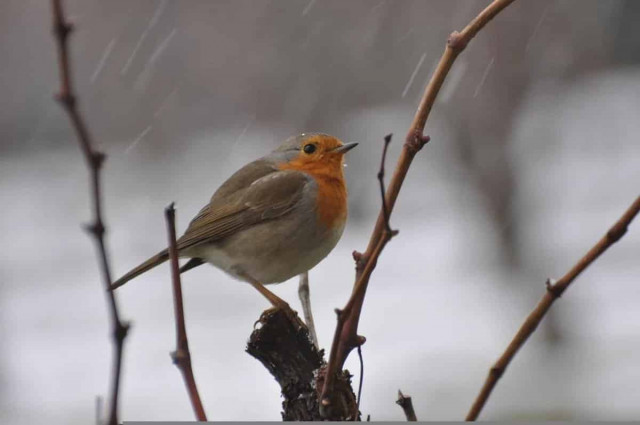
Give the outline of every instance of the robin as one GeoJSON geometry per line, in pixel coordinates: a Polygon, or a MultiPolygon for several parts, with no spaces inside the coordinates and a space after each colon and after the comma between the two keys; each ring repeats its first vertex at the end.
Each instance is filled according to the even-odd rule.
{"type": "MultiPolygon", "coordinates": [[[[324,259],[335,246],[343,233],[347,216],[347,193],[343,170],[344,154],[355,147],[357,143],[344,144],[336,138],[326,134],[312,133],[291,137],[269,154],[244,166],[223,183],[190,223],[185,233],[177,241],[179,256],[191,259],[179,270],[183,272],[205,263],[210,263],[238,279],[249,283],[271,302],[272,306],[292,312],[287,303],[263,285],[282,282],[308,271],[324,259]]],[[[169,252],[165,249],[129,272],[112,284],[111,288],[115,289],[169,259],[169,252]]]]}

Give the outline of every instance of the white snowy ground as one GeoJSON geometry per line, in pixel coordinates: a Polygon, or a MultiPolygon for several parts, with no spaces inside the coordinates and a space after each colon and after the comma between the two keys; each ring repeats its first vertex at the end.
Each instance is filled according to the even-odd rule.
{"type": "MultiPolygon", "coordinates": [[[[640,192],[639,91],[637,70],[594,76],[565,89],[543,84],[534,90],[517,126],[511,159],[521,181],[516,204],[524,231],[522,251],[534,271],[510,275],[498,268],[492,225],[483,211],[483,200],[466,180],[464,172],[445,162],[446,128],[438,128],[438,112],[431,118],[433,139],[412,168],[391,221],[401,234],[386,247],[372,279],[359,331],[368,338],[364,348],[365,374],[362,411],[374,420],[402,420],[402,412],[394,403],[398,387],[412,396],[420,420],[458,420],[464,417],[488,370],[544,290],[545,278],[561,276],[609,227],[640,192]]],[[[95,396],[107,393],[111,355],[106,310],[92,244],[78,226],[89,219],[84,165],[74,144],[64,150],[0,159],[0,194],[3,206],[0,222],[3,246],[0,256],[2,353],[0,357],[2,378],[1,423],[93,423],[95,396]]],[[[636,222],[622,241],[585,272],[554,307],[568,343],[551,349],[536,334],[518,355],[493,394],[482,417],[486,419],[526,418],[637,419],[640,414],[640,359],[640,222],[636,222]]],[[[225,176],[257,154],[249,142],[238,143],[222,157],[218,146],[227,136],[186,141],[182,156],[147,162],[135,150],[111,152],[105,173],[108,237],[115,275],[119,275],[166,244],[162,208],[176,200],[180,230],[225,176]]],[[[207,265],[184,275],[187,321],[196,378],[208,413],[213,420],[280,420],[280,399],[277,384],[258,362],[243,352],[256,317],[269,305],[253,290],[207,265]]],[[[125,420],[192,420],[192,414],[181,377],[168,356],[175,343],[169,273],[165,265],[127,285],[117,293],[123,317],[134,323],[126,343],[121,418],[125,420]]],[[[364,249],[378,203],[375,175],[380,151],[378,144],[355,150],[373,178],[350,189],[371,213],[364,221],[349,225],[336,250],[311,273],[312,299],[321,345],[328,349],[335,323],[333,308],[344,305],[353,281],[352,249],[364,249]]],[[[376,144],[386,132],[405,133],[412,110],[368,110],[348,120],[350,128],[359,128],[376,144]]],[[[275,292],[298,306],[295,280],[276,287],[275,292]]],[[[353,373],[359,369],[355,354],[346,364],[353,373]]],[[[264,134],[270,130],[255,128],[247,131],[246,141],[252,140],[251,133],[264,134]]],[[[400,147],[398,141],[390,151],[390,168],[400,147]]]]}

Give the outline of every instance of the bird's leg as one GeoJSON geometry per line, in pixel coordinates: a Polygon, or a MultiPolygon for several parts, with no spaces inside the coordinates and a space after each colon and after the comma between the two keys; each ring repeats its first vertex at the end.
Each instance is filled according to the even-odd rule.
{"type": "Polygon", "coordinates": [[[304,318],[312,341],[317,349],[319,349],[319,346],[316,332],[311,308],[309,284],[308,271],[300,274],[299,287],[298,292],[302,307],[303,311],[304,318]]]}
{"type": "Polygon", "coordinates": [[[274,293],[268,289],[260,282],[248,275],[243,273],[241,276],[265,297],[272,304],[274,308],[282,310],[289,318],[292,321],[290,322],[305,325],[300,319],[297,314],[289,305],[289,304],[279,297],[274,293]]]}
{"type": "Polygon", "coordinates": [[[259,282],[255,280],[250,280],[249,283],[263,295],[274,307],[283,309],[284,310],[292,308],[287,303],[259,282]]]}

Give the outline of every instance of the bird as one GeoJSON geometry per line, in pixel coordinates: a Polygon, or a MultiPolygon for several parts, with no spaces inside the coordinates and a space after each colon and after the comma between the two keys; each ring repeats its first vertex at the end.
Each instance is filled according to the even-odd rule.
{"type": "MultiPolygon", "coordinates": [[[[178,256],[190,259],[179,271],[184,272],[205,263],[209,263],[237,279],[248,283],[256,289],[275,307],[291,312],[289,305],[264,285],[284,282],[313,268],[331,252],[343,234],[347,217],[347,191],[344,173],[344,155],[358,144],[344,143],[335,137],[322,133],[303,133],[289,138],[272,152],[240,168],[217,189],[208,202],[191,221],[186,231],[177,241],[178,256]]],[[[112,291],[169,259],[168,249],[164,249],[127,273],[111,285],[112,291]]]]}

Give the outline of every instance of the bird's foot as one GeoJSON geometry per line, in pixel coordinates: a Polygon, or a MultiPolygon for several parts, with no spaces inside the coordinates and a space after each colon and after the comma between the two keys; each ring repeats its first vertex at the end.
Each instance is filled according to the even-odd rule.
{"type": "Polygon", "coordinates": [[[267,317],[279,311],[283,312],[289,321],[289,322],[293,324],[296,329],[305,328],[306,326],[303,321],[299,317],[297,312],[290,307],[288,303],[283,301],[278,303],[272,307],[264,311],[263,312],[258,320],[254,324],[254,328],[257,323],[261,323],[265,322],[267,317]]]}

